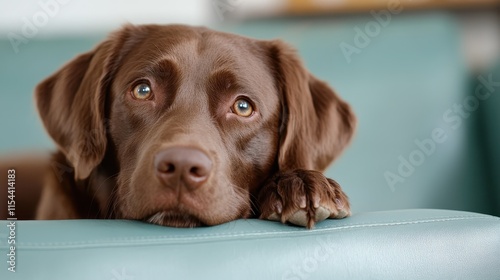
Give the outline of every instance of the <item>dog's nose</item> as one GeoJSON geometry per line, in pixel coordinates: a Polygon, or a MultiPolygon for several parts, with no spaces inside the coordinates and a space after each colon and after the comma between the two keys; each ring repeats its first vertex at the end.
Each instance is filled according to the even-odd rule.
{"type": "Polygon", "coordinates": [[[156,174],[164,186],[171,188],[178,188],[181,182],[189,189],[193,190],[200,187],[206,181],[210,174],[212,167],[212,162],[206,154],[198,149],[185,147],[171,147],[157,153],[155,157],[154,162],[156,174]]]}

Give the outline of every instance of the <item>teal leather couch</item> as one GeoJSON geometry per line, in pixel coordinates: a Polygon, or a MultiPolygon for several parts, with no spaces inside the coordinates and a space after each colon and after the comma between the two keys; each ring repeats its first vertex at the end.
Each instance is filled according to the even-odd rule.
{"type": "MultiPolygon", "coordinates": [[[[216,27],[220,29],[260,38],[281,38],[297,47],[310,71],[330,83],[353,107],[359,119],[359,128],[353,144],[326,173],[340,182],[351,199],[354,215],[346,219],[324,221],[311,230],[261,220],[240,220],[213,227],[190,229],[167,228],[131,221],[103,220],[47,221],[16,221],[15,231],[10,230],[8,221],[0,221],[0,250],[4,259],[0,274],[0,279],[347,279],[500,279],[500,131],[498,127],[500,99],[500,86],[495,85],[486,99],[484,78],[500,82],[500,68],[473,73],[465,63],[460,45],[459,25],[454,15],[441,11],[397,16],[347,61],[339,44],[355,44],[356,27],[363,28],[374,19],[370,16],[290,20],[286,19],[250,22],[216,27]],[[8,270],[9,251],[8,236],[15,232],[15,273],[8,270]],[[472,99],[478,89],[483,99],[472,99]],[[455,104],[466,109],[465,113],[457,111],[455,104]]],[[[33,39],[14,54],[7,40],[0,41],[0,122],[3,136],[0,140],[0,156],[18,152],[53,148],[36,116],[32,102],[32,89],[36,84],[78,53],[89,49],[105,35],[97,35],[92,38],[33,39]]]]}
{"type": "MultiPolygon", "coordinates": [[[[139,279],[488,279],[500,279],[500,218],[473,213],[439,210],[396,210],[394,211],[359,213],[350,218],[338,221],[328,220],[318,225],[313,231],[260,220],[241,220],[210,228],[186,229],[167,228],[128,221],[91,220],[18,222],[17,235],[17,265],[15,273],[9,272],[5,261],[0,272],[1,279],[71,279],[78,280],[103,279],[126,280],[139,279]]],[[[2,241],[5,236],[5,222],[2,222],[2,241]]],[[[7,251],[2,243],[2,256],[7,251]]]]}

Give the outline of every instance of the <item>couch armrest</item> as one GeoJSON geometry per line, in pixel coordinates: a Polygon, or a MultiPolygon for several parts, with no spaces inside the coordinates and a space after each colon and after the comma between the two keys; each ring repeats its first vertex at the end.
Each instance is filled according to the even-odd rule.
{"type": "MultiPolygon", "coordinates": [[[[240,220],[213,227],[189,229],[168,228],[131,221],[111,220],[18,221],[15,226],[16,249],[15,254],[16,272],[8,271],[9,264],[4,261],[0,272],[0,279],[117,279],[328,279],[500,279],[500,218],[475,213],[439,210],[403,210],[382,212],[360,213],[344,220],[328,220],[318,224],[314,231],[268,221],[252,220],[240,220]]],[[[7,243],[9,232],[8,221],[0,221],[0,247],[4,260],[9,252],[7,243]]]]}
{"type": "Polygon", "coordinates": [[[484,73],[478,77],[478,82],[475,89],[483,92],[489,93],[481,105],[480,110],[482,110],[481,115],[483,117],[481,125],[482,133],[482,145],[486,154],[486,158],[489,174],[492,178],[489,182],[492,186],[492,194],[491,198],[495,208],[493,214],[500,216],[500,174],[498,170],[500,166],[500,131],[498,128],[498,121],[500,118],[500,113],[498,109],[500,105],[500,87],[499,83],[500,79],[500,59],[490,71],[484,73]]]}

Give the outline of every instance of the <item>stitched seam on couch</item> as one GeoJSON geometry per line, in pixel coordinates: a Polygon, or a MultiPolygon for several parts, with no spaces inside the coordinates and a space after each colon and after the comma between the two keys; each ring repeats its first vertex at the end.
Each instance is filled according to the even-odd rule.
{"type": "Polygon", "coordinates": [[[295,231],[277,230],[268,230],[244,232],[205,234],[191,236],[175,235],[169,235],[150,237],[130,237],[96,240],[92,241],[70,242],[43,242],[39,243],[23,242],[18,242],[18,249],[24,250],[28,249],[32,250],[43,249],[59,249],[90,248],[117,247],[125,246],[129,247],[138,246],[161,245],[172,245],[196,241],[202,242],[226,240],[241,237],[273,237],[277,236],[281,237],[288,236],[312,236],[319,233],[343,231],[352,229],[393,226],[400,226],[427,223],[448,222],[453,221],[479,219],[490,219],[496,221],[500,220],[493,217],[469,216],[457,216],[446,218],[438,218],[427,220],[412,220],[388,222],[376,222],[368,224],[354,224],[328,228],[319,228],[312,230],[295,231]]]}

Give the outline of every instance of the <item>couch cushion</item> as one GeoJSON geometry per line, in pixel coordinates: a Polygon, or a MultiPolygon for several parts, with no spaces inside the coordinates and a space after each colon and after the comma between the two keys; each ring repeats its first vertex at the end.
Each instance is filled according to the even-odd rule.
{"type": "MultiPolygon", "coordinates": [[[[5,263],[0,271],[0,279],[108,279],[325,279],[500,279],[500,218],[465,212],[430,210],[404,210],[384,212],[360,213],[344,220],[328,220],[319,224],[313,231],[274,222],[255,220],[240,220],[213,227],[189,229],[168,228],[131,221],[107,220],[23,221],[16,222],[16,273],[9,272],[5,263]]],[[[6,257],[7,247],[8,221],[0,221],[0,249],[6,257]]]]}

